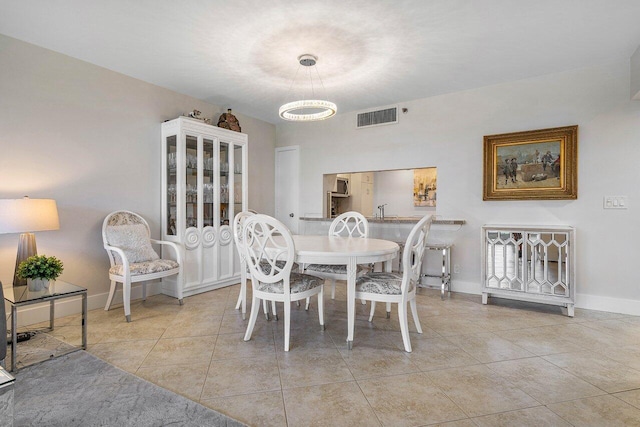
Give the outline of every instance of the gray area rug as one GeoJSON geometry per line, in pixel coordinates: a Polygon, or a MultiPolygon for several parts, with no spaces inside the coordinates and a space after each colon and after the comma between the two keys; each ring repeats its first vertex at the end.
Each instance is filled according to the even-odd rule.
{"type": "Polygon", "coordinates": [[[233,427],[245,425],[197,403],[126,372],[84,351],[78,351],[19,370],[16,376],[15,395],[14,426],[194,426],[222,426],[233,427]]]}

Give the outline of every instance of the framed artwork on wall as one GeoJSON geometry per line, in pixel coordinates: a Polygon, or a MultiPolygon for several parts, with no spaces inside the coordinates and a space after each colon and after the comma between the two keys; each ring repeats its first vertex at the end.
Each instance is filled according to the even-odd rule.
{"type": "Polygon", "coordinates": [[[437,168],[435,167],[428,168],[414,169],[414,186],[413,193],[414,207],[436,207],[437,179],[437,168]]]}
{"type": "Polygon", "coordinates": [[[577,151],[578,125],[563,127],[495,135],[484,136],[484,155],[483,200],[542,200],[577,199],[577,151]]]}

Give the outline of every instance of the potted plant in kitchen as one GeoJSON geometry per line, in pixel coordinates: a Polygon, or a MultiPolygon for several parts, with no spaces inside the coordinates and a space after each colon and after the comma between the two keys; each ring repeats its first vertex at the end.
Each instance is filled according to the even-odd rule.
{"type": "Polygon", "coordinates": [[[28,258],[19,265],[17,272],[19,278],[27,279],[28,289],[31,291],[39,291],[49,287],[63,271],[63,264],[60,260],[53,256],[49,257],[45,255],[35,255],[28,258]]]}

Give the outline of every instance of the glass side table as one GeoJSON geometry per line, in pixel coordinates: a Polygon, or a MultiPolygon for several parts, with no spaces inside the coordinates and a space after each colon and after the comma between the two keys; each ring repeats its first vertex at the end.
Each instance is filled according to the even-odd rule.
{"type": "Polygon", "coordinates": [[[87,289],[57,279],[54,284],[40,291],[29,291],[27,285],[21,286],[8,286],[3,288],[4,294],[4,298],[11,306],[12,317],[11,322],[11,372],[16,372],[17,334],[17,320],[18,308],[34,304],[49,302],[50,308],[50,330],[54,330],[55,308],[55,300],[80,296],[82,297],[82,343],[81,347],[76,347],[57,356],[81,349],[86,349],[87,339],[87,289]]]}

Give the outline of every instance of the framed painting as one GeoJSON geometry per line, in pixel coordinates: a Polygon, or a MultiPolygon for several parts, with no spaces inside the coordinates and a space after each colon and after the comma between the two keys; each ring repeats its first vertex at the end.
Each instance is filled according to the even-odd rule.
{"type": "Polygon", "coordinates": [[[414,207],[436,207],[437,179],[437,170],[436,166],[431,168],[414,169],[414,184],[413,193],[414,207]]]}
{"type": "Polygon", "coordinates": [[[577,149],[578,125],[564,127],[486,136],[484,138],[484,159],[483,200],[542,200],[577,199],[577,149]]]}

